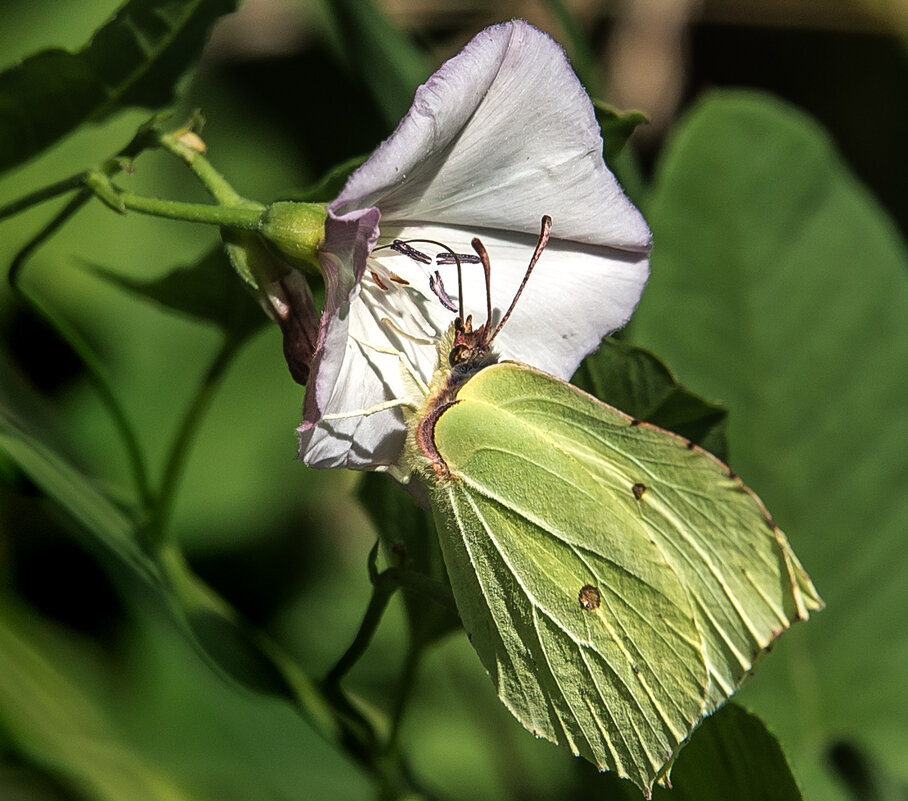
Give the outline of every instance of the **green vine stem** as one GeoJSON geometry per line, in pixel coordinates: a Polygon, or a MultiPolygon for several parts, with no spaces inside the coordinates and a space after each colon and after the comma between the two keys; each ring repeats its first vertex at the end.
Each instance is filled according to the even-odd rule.
{"type": "Polygon", "coordinates": [[[228,336],[224,340],[205,374],[193,399],[185,413],[171,446],[165,465],[162,480],[146,530],[146,535],[153,546],[162,547],[168,540],[168,533],[177,491],[196,432],[211,402],[220,382],[242,341],[228,336]]]}
{"type": "Polygon", "coordinates": [[[264,206],[260,205],[232,206],[213,205],[164,200],[123,192],[117,194],[124,209],[158,217],[195,223],[210,224],[234,229],[255,231],[259,228],[264,206]]]}
{"type": "Polygon", "coordinates": [[[262,215],[265,209],[263,205],[243,200],[240,205],[231,205],[192,203],[154,198],[123,191],[116,187],[102,171],[94,170],[85,175],[85,185],[103,202],[118,213],[125,213],[131,211],[158,217],[195,223],[211,224],[234,229],[255,231],[259,229],[262,215]]]}
{"type": "Polygon", "coordinates": [[[337,690],[342,679],[363,655],[368,648],[391,598],[400,585],[398,568],[389,568],[379,574],[374,568],[380,541],[376,542],[369,554],[369,571],[373,586],[373,592],[359,629],[352,643],[334,666],[330,669],[322,684],[333,691],[337,690]]]}
{"type": "Polygon", "coordinates": [[[214,168],[195,143],[191,129],[195,123],[191,123],[186,129],[169,134],[162,134],[159,139],[161,147],[177,157],[187,165],[210,194],[220,205],[241,206],[250,202],[237,193],[225,178],[214,168]]]}

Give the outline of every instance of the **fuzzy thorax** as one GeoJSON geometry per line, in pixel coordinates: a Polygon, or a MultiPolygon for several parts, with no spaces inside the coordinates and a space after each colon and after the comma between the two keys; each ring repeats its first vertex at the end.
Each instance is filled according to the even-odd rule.
{"type": "Polygon", "coordinates": [[[437,421],[447,408],[456,403],[459,390],[470,378],[484,368],[498,361],[498,355],[488,346],[474,348],[469,358],[452,365],[452,354],[462,338],[463,328],[457,320],[439,340],[437,347],[438,360],[429,385],[429,391],[422,407],[412,412],[405,412],[408,431],[403,460],[404,466],[417,475],[425,483],[451,479],[451,473],[434,443],[434,429],[437,421]]]}

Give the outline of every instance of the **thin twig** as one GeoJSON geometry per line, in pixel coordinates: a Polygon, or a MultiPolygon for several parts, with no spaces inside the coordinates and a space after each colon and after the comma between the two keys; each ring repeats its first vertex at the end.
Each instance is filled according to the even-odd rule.
{"type": "Polygon", "coordinates": [[[190,449],[204,414],[211,402],[221,380],[232,360],[240,343],[236,338],[226,337],[206,372],[192,401],[186,411],[171,445],[164,469],[161,485],[156,497],[154,507],[146,532],[154,545],[161,546],[167,541],[169,524],[172,515],[176,493],[185,468],[190,449]]]}

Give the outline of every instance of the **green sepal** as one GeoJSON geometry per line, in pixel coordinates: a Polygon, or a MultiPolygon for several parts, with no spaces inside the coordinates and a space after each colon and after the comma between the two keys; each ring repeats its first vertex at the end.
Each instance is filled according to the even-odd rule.
{"type": "Polygon", "coordinates": [[[222,234],[228,256],[235,270],[247,283],[266,312],[282,329],[284,355],[293,379],[301,385],[306,386],[318,331],[318,315],[310,288],[303,272],[266,246],[257,233],[224,228],[222,234]]]}
{"type": "Polygon", "coordinates": [[[323,204],[288,201],[279,201],[269,205],[262,216],[259,232],[261,236],[282,258],[295,267],[307,272],[320,274],[318,258],[318,249],[323,239],[326,215],[326,208],[323,204]]]}
{"type": "Polygon", "coordinates": [[[603,156],[608,163],[621,152],[638,125],[648,122],[648,118],[643,112],[636,110],[623,111],[603,101],[594,100],[594,108],[597,119],[600,125],[603,142],[603,156]]]}

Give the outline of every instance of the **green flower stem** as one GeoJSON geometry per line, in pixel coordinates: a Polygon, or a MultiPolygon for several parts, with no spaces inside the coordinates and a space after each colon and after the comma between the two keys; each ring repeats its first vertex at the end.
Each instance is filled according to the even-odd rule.
{"type": "MultiPolygon", "coordinates": [[[[256,231],[259,227],[264,205],[251,205],[248,201],[242,206],[209,205],[159,199],[116,190],[117,207],[106,197],[100,198],[120,212],[131,211],[164,218],[204,224],[211,224],[234,229],[256,231]]],[[[100,192],[95,190],[100,197],[100,192]]]]}
{"type": "Polygon", "coordinates": [[[343,678],[367,650],[385,610],[391,598],[400,585],[398,568],[389,568],[373,577],[373,592],[357,634],[347,650],[325,677],[323,684],[329,688],[336,689],[343,678]]]}
{"type": "Polygon", "coordinates": [[[189,407],[185,413],[173,442],[165,465],[161,487],[157,495],[145,534],[154,546],[162,547],[168,540],[169,526],[179,482],[182,477],[193,440],[218,386],[242,341],[227,336],[210,365],[189,407]]]}
{"type": "Polygon", "coordinates": [[[212,196],[219,204],[231,206],[241,206],[250,203],[238,194],[220,173],[216,170],[202,153],[186,144],[179,135],[171,134],[165,134],[160,137],[159,142],[164,149],[181,159],[189,167],[212,196]]]}
{"type": "Polygon", "coordinates": [[[12,262],[8,275],[8,281],[15,295],[44,320],[73,348],[86,368],[88,377],[108,411],[124,445],[136,491],[143,513],[148,513],[152,505],[152,495],[143,453],[133,426],[116,396],[103,366],[88,343],[73,326],[53,314],[35,297],[31,295],[21,286],[20,277],[25,264],[35,250],[48,239],[90,200],[91,195],[84,190],[72,198],[67,204],[40,232],[21,249],[12,262]]]}

